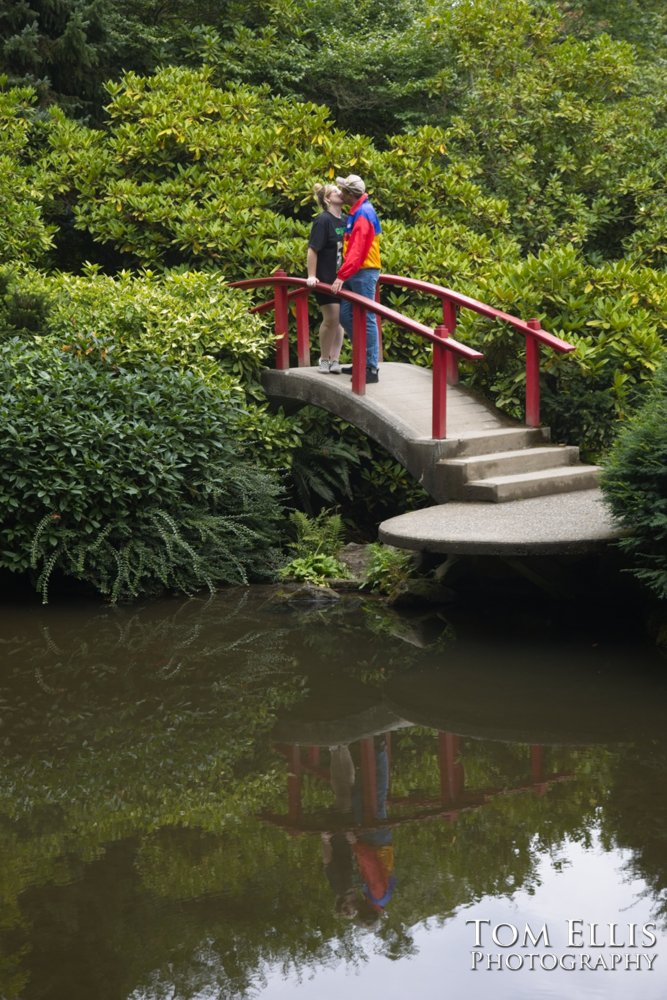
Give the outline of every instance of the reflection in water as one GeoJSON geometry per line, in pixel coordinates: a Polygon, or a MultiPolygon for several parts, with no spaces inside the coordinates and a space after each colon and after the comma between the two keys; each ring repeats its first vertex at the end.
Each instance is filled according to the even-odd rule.
{"type": "MultiPolygon", "coordinates": [[[[1,633],[0,908],[0,996],[8,998],[264,998],[337,996],[391,999],[417,990],[428,1000],[441,996],[444,977],[454,997],[614,996],[624,983],[562,972],[512,979],[471,971],[468,919],[552,925],[554,936],[568,917],[623,923],[663,919],[667,880],[666,747],[659,724],[665,700],[657,675],[637,668],[640,650],[613,651],[571,638],[565,650],[551,631],[542,647],[468,639],[466,630],[430,623],[402,627],[383,610],[352,599],[325,611],[290,608],[262,589],[227,593],[209,602],[161,602],[143,609],[18,610],[1,633]]],[[[656,969],[620,991],[645,1000],[667,994],[660,935],[656,969]]]]}

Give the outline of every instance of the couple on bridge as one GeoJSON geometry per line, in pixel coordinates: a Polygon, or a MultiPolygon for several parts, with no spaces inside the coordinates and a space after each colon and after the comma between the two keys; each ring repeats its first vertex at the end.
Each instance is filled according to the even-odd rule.
{"type": "MultiPolygon", "coordinates": [[[[321,282],[330,285],[333,293],[315,292],[321,311],[319,371],[325,374],[351,374],[351,367],[340,368],[339,358],[345,331],[352,338],[352,305],[335,297],[342,288],[374,300],[381,267],[380,246],[381,224],[367,194],[364,181],[356,174],[337,178],[335,184],[314,185],[315,198],[323,211],[313,222],[309,239],[307,256],[308,286],[315,287],[321,282]],[[343,217],[343,205],[350,207],[347,217],[343,217]]],[[[369,310],[366,314],[366,383],[378,383],[379,345],[377,319],[369,310]]]]}

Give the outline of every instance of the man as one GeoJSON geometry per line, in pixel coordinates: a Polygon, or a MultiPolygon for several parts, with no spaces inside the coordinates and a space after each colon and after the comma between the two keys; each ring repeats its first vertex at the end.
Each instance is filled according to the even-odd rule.
{"type": "MultiPolygon", "coordinates": [[[[335,182],[342,193],[345,204],[350,206],[345,230],[343,248],[343,262],[332,285],[334,295],[342,288],[374,300],[381,265],[379,244],[382,230],[378,217],[365,192],[365,182],[357,175],[352,174],[344,178],[338,177],[335,182]]],[[[377,322],[375,314],[369,311],[366,315],[366,383],[375,383],[379,381],[378,369],[379,355],[377,322]]],[[[340,310],[340,321],[348,335],[352,338],[352,304],[342,300],[340,310]]],[[[351,367],[341,369],[346,374],[351,374],[351,367]]]]}

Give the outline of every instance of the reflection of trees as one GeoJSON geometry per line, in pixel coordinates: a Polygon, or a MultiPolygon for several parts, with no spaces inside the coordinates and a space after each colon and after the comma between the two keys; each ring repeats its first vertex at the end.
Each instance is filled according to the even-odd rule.
{"type": "Polygon", "coordinates": [[[656,903],[656,916],[667,926],[667,801],[665,776],[667,772],[667,742],[654,740],[640,746],[628,745],[617,755],[602,820],[602,834],[621,848],[630,849],[633,853],[626,867],[633,877],[645,880],[656,903]]]}
{"type": "MultiPolygon", "coordinates": [[[[361,963],[365,945],[351,925],[340,923],[333,910],[331,892],[322,874],[319,836],[290,837],[281,830],[250,819],[238,819],[221,832],[171,826],[110,845],[99,859],[81,868],[81,879],[70,884],[37,886],[24,895],[22,903],[35,963],[27,996],[109,997],[190,998],[205,989],[226,1000],[250,996],[270,967],[297,971],[303,976],[329,962],[361,963]]],[[[599,760],[587,775],[589,751],[553,751],[559,768],[573,767],[577,775],[573,781],[552,787],[545,796],[511,795],[500,797],[476,812],[463,813],[456,823],[431,822],[397,826],[394,836],[399,884],[375,940],[375,948],[393,959],[409,953],[413,947],[409,928],[426,919],[444,920],[459,907],[488,894],[503,895],[534,885],[539,843],[552,848],[568,837],[583,837],[594,816],[600,791],[595,774],[599,760]]],[[[477,742],[465,746],[464,755],[473,753],[481,784],[487,785],[479,758],[488,759],[501,778],[510,776],[505,747],[477,742]]],[[[412,749],[403,750],[402,780],[405,786],[420,773],[410,765],[412,749]]],[[[509,755],[526,764],[526,747],[519,747],[509,755]]]]}
{"type": "MultiPolygon", "coordinates": [[[[180,828],[220,831],[275,803],[277,762],[268,737],[277,710],[300,696],[304,666],[320,661],[332,673],[343,642],[358,655],[365,648],[367,669],[405,662],[404,644],[374,635],[365,645],[366,621],[361,605],[320,610],[273,603],[270,589],[229,590],[209,601],[161,602],[141,608],[18,609],[0,636],[0,722],[4,748],[0,782],[0,926],[6,958],[0,965],[0,996],[20,993],[22,952],[36,938],[30,924],[40,920],[37,907],[24,905],[26,889],[39,886],[43,903],[55,893],[58,909],[77,908],[75,886],[64,887],[92,862],[98,875],[104,870],[110,843],[136,836],[141,844],[140,867],[145,865],[149,836],[161,827],[180,828]]],[[[98,943],[103,952],[111,930],[107,909],[87,903],[105,931],[98,943]]],[[[73,922],[77,934],[92,935],[88,920],[73,922]]],[[[179,863],[193,870],[189,859],[178,855],[179,863]]],[[[186,878],[172,880],[183,889],[186,878]]],[[[135,893],[130,904],[141,906],[135,893]]]]}
{"type": "MultiPolygon", "coordinates": [[[[191,997],[205,988],[228,1000],[249,995],[270,965],[307,971],[328,962],[362,962],[362,943],[352,927],[338,922],[322,871],[318,835],[293,838],[252,818],[251,814],[279,806],[286,782],[285,768],[270,749],[270,731],[278,711],[299,698],[304,664],[318,669],[329,708],[335,710],[342,660],[347,672],[380,681],[387,672],[415,663],[421,652],[374,631],[367,642],[363,610],[295,611],[272,606],[258,617],[256,594],[234,591],[206,603],[195,601],[134,610],[108,609],[60,617],[33,611],[3,646],[5,664],[0,699],[4,743],[0,790],[0,891],[5,902],[0,930],[8,963],[0,967],[0,995],[34,997],[191,997]]],[[[606,757],[602,751],[549,751],[551,770],[576,770],[576,780],[540,796],[505,796],[451,824],[436,821],[398,826],[394,832],[399,884],[374,944],[392,959],[410,953],[410,927],[428,918],[445,919],[458,907],[486,894],[505,894],[533,884],[537,852],[569,838],[582,839],[604,792],[606,757]]],[[[433,731],[414,728],[394,735],[395,793],[438,794],[433,731]]],[[[463,757],[471,789],[512,785],[526,769],[527,748],[465,739],[463,757]]],[[[312,806],[327,805],[327,788],[312,786],[312,806]]]]}
{"type": "MultiPolygon", "coordinates": [[[[14,636],[2,642],[4,666],[0,696],[4,758],[0,775],[0,892],[10,954],[22,948],[26,935],[20,932],[19,894],[28,887],[69,882],[81,865],[103,856],[107,843],[170,824],[221,828],[271,800],[275,762],[268,736],[277,708],[290,702],[299,693],[285,646],[286,628],[276,627],[268,646],[247,591],[231,591],[212,601],[180,603],[136,610],[106,609],[60,616],[32,611],[28,620],[16,619],[14,636]]],[[[14,979],[0,982],[0,994],[14,979]]]]}

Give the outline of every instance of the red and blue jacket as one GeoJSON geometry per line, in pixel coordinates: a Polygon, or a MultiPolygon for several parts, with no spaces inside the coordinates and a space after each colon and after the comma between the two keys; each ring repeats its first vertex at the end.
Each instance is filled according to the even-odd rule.
{"type": "Polygon", "coordinates": [[[363,268],[381,268],[380,249],[380,236],[382,231],[378,216],[365,193],[351,207],[347,220],[343,243],[343,263],[337,275],[342,281],[350,277],[363,268]]]}

